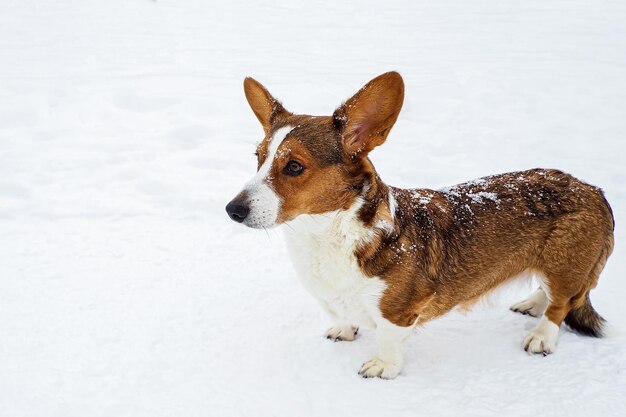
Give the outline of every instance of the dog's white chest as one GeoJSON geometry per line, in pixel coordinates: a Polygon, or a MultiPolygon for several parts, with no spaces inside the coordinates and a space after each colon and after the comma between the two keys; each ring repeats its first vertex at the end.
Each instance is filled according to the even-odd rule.
{"type": "Polygon", "coordinates": [[[346,218],[346,214],[341,215],[333,214],[310,217],[294,221],[285,231],[289,251],[295,268],[304,285],[337,323],[356,325],[373,326],[373,318],[379,314],[378,304],[385,285],[380,279],[365,276],[358,267],[354,251],[356,242],[366,236],[368,232],[354,220],[346,218]]]}

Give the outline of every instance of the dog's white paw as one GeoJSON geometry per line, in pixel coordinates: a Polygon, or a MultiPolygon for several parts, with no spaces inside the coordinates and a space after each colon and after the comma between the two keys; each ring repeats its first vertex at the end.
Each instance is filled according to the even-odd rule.
{"type": "Polygon", "coordinates": [[[525,337],[523,344],[525,351],[531,354],[541,353],[545,356],[552,353],[556,350],[556,345],[559,331],[559,327],[555,324],[543,317],[539,325],[525,337]]]}
{"type": "Polygon", "coordinates": [[[529,315],[535,317],[539,317],[543,312],[543,308],[529,300],[525,300],[515,304],[510,307],[510,310],[526,315],[529,315]]]}
{"type": "Polygon", "coordinates": [[[531,296],[524,300],[511,306],[510,310],[526,315],[530,315],[534,317],[540,317],[544,312],[547,306],[548,302],[547,297],[545,293],[542,289],[537,289],[531,296]]]}
{"type": "Polygon", "coordinates": [[[378,377],[384,379],[394,379],[400,372],[403,364],[394,363],[390,362],[386,362],[381,359],[375,356],[374,358],[364,363],[359,371],[359,375],[365,378],[369,378],[378,377]]]}
{"type": "Polygon", "coordinates": [[[332,326],[325,334],[325,338],[336,341],[352,341],[355,339],[358,332],[358,327],[354,326],[332,326]]]}

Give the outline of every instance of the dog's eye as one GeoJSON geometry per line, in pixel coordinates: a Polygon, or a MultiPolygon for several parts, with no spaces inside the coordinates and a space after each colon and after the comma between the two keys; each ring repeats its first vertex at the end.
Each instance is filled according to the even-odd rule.
{"type": "Polygon", "coordinates": [[[287,163],[287,164],[284,169],[284,173],[288,175],[294,176],[298,176],[299,175],[303,172],[304,168],[299,162],[292,160],[287,163]]]}
{"type": "Polygon", "coordinates": [[[254,156],[258,158],[258,154],[259,155],[257,150],[256,152],[255,150],[254,155],[254,156]]]}

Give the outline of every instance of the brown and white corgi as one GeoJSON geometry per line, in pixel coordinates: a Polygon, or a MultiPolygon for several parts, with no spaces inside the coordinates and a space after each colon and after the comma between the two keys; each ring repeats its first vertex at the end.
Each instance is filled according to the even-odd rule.
{"type": "Polygon", "coordinates": [[[402,344],[413,328],[460,306],[467,307],[498,286],[514,278],[531,273],[539,278],[541,285],[530,297],[510,309],[542,318],[522,343],[527,353],[554,353],[560,326],[563,321],[580,333],[597,337],[602,335],[604,320],[593,308],[588,296],[614,247],[612,211],[601,190],[555,169],[536,169],[486,177],[444,189],[401,189],[388,186],[378,176],[367,154],[385,141],[403,105],[404,85],[400,74],[391,71],[373,79],[329,116],[296,115],[287,111],[261,84],[251,78],[244,79],[245,94],[266,135],[257,148],[258,172],[225,208],[231,219],[253,228],[270,228],[284,223],[288,248],[299,277],[329,315],[333,325],[325,335],[332,340],[352,341],[361,325],[375,327],[379,354],[363,364],[359,372],[363,377],[395,378],[403,367],[402,344]]]}

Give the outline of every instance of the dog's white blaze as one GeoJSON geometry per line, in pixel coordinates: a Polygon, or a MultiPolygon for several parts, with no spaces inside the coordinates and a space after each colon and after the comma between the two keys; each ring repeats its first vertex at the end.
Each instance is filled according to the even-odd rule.
{"type": "Polygon", "coordinates": [[[256,174],[244,187],[248,195],[248,202],[250,211],[244,222],[247,226],[260,228],[261,227],[270,227],[274,226],[280,209],[281,199],[272,188],[269,183],[269,175],[279,147],[286,137],[294,128],[290,126],[286,126],[277,130],[269,141],[268,155],[256,174]]]}
{"type": "Polygon", "coordinates": [[[268,155],[264,162],[255,176],[250,182],[259,181],[263,181],[268,175],[276,155],[278,149],[280,145],[289,133],[293,130],[293,126],[284,126],[276,131],[270,140],[269,139],[268,155]]]}

